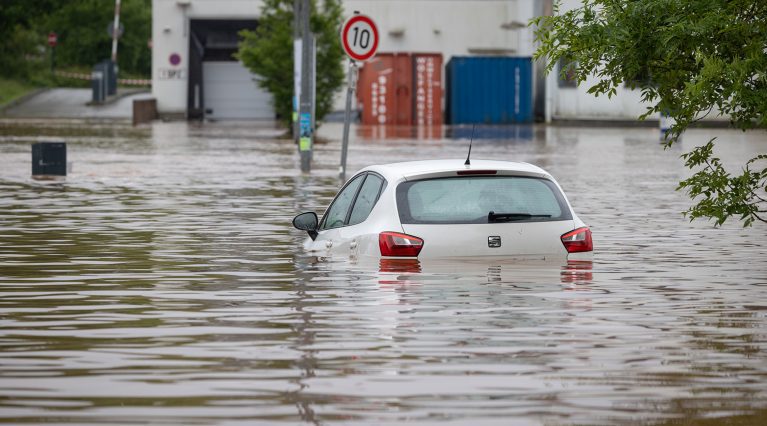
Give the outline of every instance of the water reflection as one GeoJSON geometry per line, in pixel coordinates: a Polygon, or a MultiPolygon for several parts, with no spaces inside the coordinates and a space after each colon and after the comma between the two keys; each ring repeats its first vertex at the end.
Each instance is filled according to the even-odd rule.
{"type": "Polygon", "coordinates": [[[356,135],[358,139],[373,141],[400,140],[411,141],[432,141],[436,142],[446,139],[450,140],[465,139],[470,139],[492,141],[501,141],[508,143],[531,142],[542,139],[542,134],[546,132],[543,128],[530,124],[500,125],[480,125],[434,126],[410,126],[388,125],[361,125],[356,127],[356,135]]]}
{"type": "MultiPolygon", "coordinates": [[[[533,262],[517,259],[418,261],[314,258],[298,251],[306,234],[292,229],[290,221],[297,211],[322,211],[337,191],[340,126],[324,125],[312,175],[300,174],[294,146],[269,125],[160,123],[136,129],[126,124],[0,122],[0,421],[14,423],[110,424],[119,423],[222,424],[324,423],[397,424],[408,422],[593,424],[698,422],[759,424],[767,405],[767,270],[763,228],[713,227],[680,217],[688,201],[673,189],[685,172],[675,154],[659,147],[656,129],[518,128],[510,135],[480,135],[472,157],[527,161],[544,166],[557,177],[581,217],[592,227],[597,251],[592,261],[533,262]],[[31,181],[29,144],[49,136],[67,140],[75,171],[59,184],[31,181]]],[[[440,128],[441,136],[421,141],[411,128],[395,139],[357,131],[349,152],[350,171],[369,164],[423,158],[465,158],[464,129],[440,128]]],[[[719,140],[737,140],[719,155],[731,162],[767,150],[767,138],[724,132],[719,140]]],[[[684,149],[713,135],[693,129],[682,143],[684,149]]]]}

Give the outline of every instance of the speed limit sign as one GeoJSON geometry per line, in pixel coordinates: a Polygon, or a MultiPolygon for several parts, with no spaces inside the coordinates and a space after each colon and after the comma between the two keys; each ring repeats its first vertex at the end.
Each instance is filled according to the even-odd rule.
{"type": "Polygon", "coordinates": [[[378,45],[378,31],[376,25],[370,17],[364,15],[356,14],[345,22],[341,33],[342,43],[345,52],[351,59],[359,61],[365,61],[371,58],[375,55],[378,45]]]}

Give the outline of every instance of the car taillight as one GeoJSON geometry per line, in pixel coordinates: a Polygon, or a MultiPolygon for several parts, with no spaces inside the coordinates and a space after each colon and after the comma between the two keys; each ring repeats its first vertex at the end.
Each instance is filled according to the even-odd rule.
{"type": "Polygon", "coordinates": [[[379,243],[380,251],[382,256],[413,257],[417,257],[423,246],[424,241],[420,238],[405,234],[394,232],[383,232],[379,234],[379,243]]]}
{"type": "Polygon", "coordinates": [[[569,232],[561,236],[561,240],[568,253],[586,252],[593,251],[592,233],[588,227],[582,227],[569,232]]]}

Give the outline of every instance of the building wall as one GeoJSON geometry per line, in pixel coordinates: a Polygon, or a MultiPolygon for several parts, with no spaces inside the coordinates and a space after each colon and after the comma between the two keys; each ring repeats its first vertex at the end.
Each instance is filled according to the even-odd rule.
{"type": "MultiPolygon", "coordinates": [[[[438,0],[407,0],[391,1],[369,0],[344,0],[345,16],[351,16],[355,10],[370,16],[375,20],[380,32],[379,52],[429,52],[442,53],[445,64],[455,55],[496,55],[531,56],[533,51],[532,32],[526,25],[533,14],[533,0],[494,0],[472,1],[438,0]]],[[[153,46],[152,61],[153,94],[157,99],[159,112],[165,115],[172,114],[185,115],[187,110],[189,42],[189,20],[194,19],[257,19],[263,2],[259,0],[153,0],[153,17],[152,34],[153,46]],[[177,66],[170,63],[170,56],[175,52],[182,60],[177,66]]],[[[336,96],[335,109],[344,109],[344,90],[336,96]]]]}
{"type": "Polygon", "coordinates": [[[645,113],[650,104],[641,102],[641,93],[639,89],[634,90],[621,86],[617,88],[616,95],[609,99],[605,94],[597,97],[586,91],[598,81],[592,77],[585,82],[576,87],[559,87],[559,68],[555,69],[547,78],[548,101],[547,106],[547,121],[559,119],[614,120],[634,120],[640,115],[645,113]]]}
{"type": "Polygon", "coordinates": [[[369,0],[347,0],[343,2],[347,17],[351,16],[355,10],[372,17],[379,28],[381,40],[379,46],[380,52],[438,52],[443,54],[446,62],[454,55],[487,54],[500,54],[528,56],[532,55],[532,44],[528,42],[529,30],[526,26],[527,22],[532,16],[532,1],[502,0],[471,1],[431,0],[399,0],[391,1],[369,0]],[[511,29],[513,21],[523,25],[524,29],[511,29]]]}
{"type": "Polygon", "coordinates": [[[186,115],[187,105],[190,19],[254,19],[258,17],[263,3],[259,0],[152,0],[152,40],[153,44],[152,55],[152,92],[157,101],[158,112],[165,115],[186,115]],[[175,53],[182,59],[178,65],[171,64],[170,57],[175,53]]]}
{"type": "MultiPolygon", "coordinates": [[[[616,89],[616,94],[609,99],[605,94],[598,97],[587,93],[588,89],[599,81],[593,77],[576,87],[560,87],[559,80],[559,68],[555,67],[554,71],[546,77],[546,121],[561,119],[574,120],[635,120],[650,107],[650,103],[641,101],[641,91],[637,89],[631,89],[621,85],[616,89]]],[[[571,10],[581,5],[581,0],[562,0],[561,11],[571,10]]],[[[710,121],[728,121],[730,116],[720,115],[717,111],[713,111],[703,120],[710,121]]],[[[657,113],[647,119],[660,119],[657,113]]]]}
{"type": "MultiPolygon", "coordinates": [[[[443,0],[344,0],[345,15],[350,17],[355,10],[372,17],[376,22],[380,32],[379,52],[417,52],[442,53],[444,65],[455,55],[502,55],[530,57],[535,49],[533,31],[527,24],[531,18],[545,10],[552,0],[477,0],[473,1],[443,0]]],[[[152,34],[153,45],[152,60],[153,95],[157,98],[159,113],[166,115],[171,114],[186,115],[189,67],[189,20],[194,19],[258,19],[263,2],[259,0],[152,0],[153,15],[152,34]],[[182,59],[178,65],[171,64],[170,57],[175,53],[182,59]]],[[[559,87],[557,69],[545,78],[545,101],[542,102],[546,120],[559,119],[635,120],[649,105],[641,102],[641,92],[621,86],[617,90],[617,94],[610,99],[605,96],[595,97],[587,93],[588,88],[596,82],[593,78],[578,87],[559,87]]],[[[345,90],[340,90],[335,100],[335,110],[344,110],[345,90]]],[[[562,0],[561,11],[579,6],[582,0],[562,0]]],[[[712,113],[708,119],[727,119],[712,113]]]]}
{"type": "MultiPolygon", "coordinates": [[[[576,87],[564,87],[560,85],[559,67],[557,66],[547,77],[546,92],[547,90],[546,121],[561,119],[634,120],[646,111],[649,104],[641,102],[641,93],[638,89],[634,90],[621,86],[617,88],[615,97],[609,98],[605,95],[598,98],[586,92],[598,80],[592,77],[585,82],[576,87]]],[[[562,11],[570,10],[581,5],[581,0],[562,0],[561,6],[562,11]]]]}
{"type": "MultiPolygon", "coordinates": [[[[379,52],[396,53],[414,52],[425,53],[442,53],[444,65],[454,56],[489,55],[522,56],[531,56],[533,52],[533,34],[527,23],[534,15],[534,0],[493,0],[471,1],[439,0],[344,0],[345,16],[351,16],[356,10],[373,18],[379,30],[379,52]]],[[[335,99],[334,108],[341,111],[344,107],[345,92],[339,92],[335,99]]],[[[443,83],[445,79],[444,67],[441,71],[443,83]]]]}

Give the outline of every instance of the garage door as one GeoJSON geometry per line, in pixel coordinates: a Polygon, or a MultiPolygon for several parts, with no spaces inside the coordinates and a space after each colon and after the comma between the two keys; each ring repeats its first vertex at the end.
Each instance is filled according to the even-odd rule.
{"type": "Polygon", "coordinates": [[[203,62],[203,85],[205,112],[205,118],[220,120],[240,120],[265,119],[274,120],[275,114],[272,105],[272,96],[267,92],[259,87],[254,80],[255,76],[248,71],[241,63],[228,61],[229,62],[203,62]]]}

